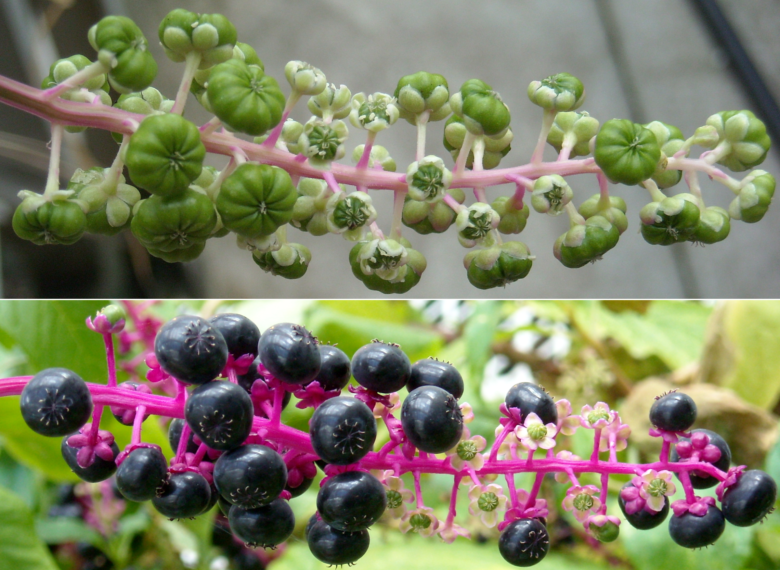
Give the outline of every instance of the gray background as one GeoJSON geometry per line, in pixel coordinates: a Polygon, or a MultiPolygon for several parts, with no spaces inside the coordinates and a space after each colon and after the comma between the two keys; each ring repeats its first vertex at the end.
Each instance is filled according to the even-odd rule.
{"type": "MultiPolygon", "coordinates": [[[[151,40],[160,71],[154,86],[173,97],[183,67],[167,61],[155,39],[160,18],[177,5],[199,12],[222,12],[236,24],[240,40],[254,45],[267,70],[288,91],[282,70],[289,59],[303,59],[322,69],[330,82],[347,84],[353,92],[392,92],[400,76],[422,70],[443,74],[453,90],[472,77],[483,79],[499,91],[511,110],[515,140],[501,167],[527,163],[540,128],[541,110],[527,101],[527,83],[564,70],[578,76],[586,86],[587,98],[582,108],[603,122],[616,117],[645,122],[656,119],[679,126],[687,137],[713,112],[752,107],[689,2],[681,0],[601,0],[365,1],[329,0],[199,1],[181,2],[138,0],[103,3],[134,18],[151,40]]],[[[552,218],[532,212],[526,229],[519,237],[537,257],[529,277],[505,288],[483,292],[469,285],[461,260],[465,254],[452,229],[442,235],[422,236],[405,227],[404,235],[428,258],[428,269],[408,297],[613,298],[673,298],[778,297],[780,277],[780,209],[775,204],[759,224],[734,223],[726,242],[700,248],[687,243],[669,247],[649,246],[638,233],[638,211],[650,198],[640,187],[612,186],[611,191],[627,200],[630,225],[617,246],[596,264],[579,269],[565,269],[552,255],[552,242],[569,227],[567,217],[552,218]]],[[[358,298],[383,296],[369,291],[351,275],[347,259],[351,243],[337,236],[314,237],[291,228],[287,238],[309,246],[314,256],[306,277],[294,282],[264,274],[230,236],[210,241],[202,257],[185,268],[185,274],[198,283],[202,297],[271,297],[358,298]]],[[[721,0],[721,4],[776,97],[780,100],[780,40],[780,3],[773,0],[721,0]]],[[[377,143],[387,146],[402,172],[413,159],[415,130],[403,120],[378,136],[377,143]]],[[[707,204],[727,207],[733,196],[725,187],[700,177],[707,204]]],[[[598,191],[594,175],[569,178],[578,203],[598,191]]],[[[388,231],[392,193],[374,190],[382,229],[388,231]]],[[[442,122],[430,128],[427,151],[446,156],[441,144],[442,122]]],[[[199,123],[209,118],[192,97],[184,115],[199,123]]],[[[779,174],[778,152],[773,149],[761,168],[779,174]]],[[[363,142],[364,132],[351,127],[348,151],[363,142]]],[[[98,238],[108,258],[118,238],[98,238]]],[[[303,101],[292,115],[302,121],[308,118],[303,101]]],[[[488,190],[489,199],[512,190],[507,186],[488,190]]],[[[107,287],[122,287],[118,280],[103,276],[107,287]]],[[[212,156],[211,163],[221,168],[226,159],[212,156]]],[[[555,159],[550,146],[545,158],[555,159]]],[[[683,183],[672,192],[686,191],[683,183]]]]}

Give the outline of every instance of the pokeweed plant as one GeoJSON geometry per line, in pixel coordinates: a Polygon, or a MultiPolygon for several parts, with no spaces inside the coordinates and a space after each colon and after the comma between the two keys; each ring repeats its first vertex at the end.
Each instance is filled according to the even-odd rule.
{"type": "Polygon", "coordinates": [[[289,227],[314,235],[337,234],[354,243],[348,257],[353,274],[370,289],[388,293],[405,293],[418,283],[427,265],[426,257],[401,233],[404,225],[421,234],[446,232],[454,223],[459,244],[470,250],[463,258],[469,281],[480,290],[503,286],[527,276],[535,258],[524,243],[507,238],[523,231],[531,211],[552,216],[567,213],[571,227],[553,244],[553,254],[568,268],[580,267],[596,261],[614,247],[628,226],[626,202],[610,193],[610,184],[641,185],[649,192],[650,200],[639,212],[641,234],[648,243],[666,245],[683,242],[713,244],[728,237],[732,220],[757,223],[768,210],[775,188],[775,177],[759,168],[771,145],[764,124],[747,109],[713,114],[690,136],[659,120],[643,125],[622,118],[601,122],[581,109],[586,89],[576,77],[562,72],[529,84],[529,101],[542,108],[542,128],[528,163],[498,169],[513,140],[510,111],[496,89],[477,78],[453,90],[443,76],[423,71],[401,77],[392,93],[352,93],[348,86],[329,83],[321,70],[303,61],[290,61],[283,72],[290,89],[287,97],[252,47],[237,40],[236,28],[223,16],[175,9],[162,20],[157,34],[168,58],[184,64],[183,78],[173,101],[151,86],[157,70],[143,33],[128,17],[108,16],[91,28],[88,39],[99,55],[94,63],[80,54],[53,63],[40,91],[0,76],[0,100],[49,120],[52,125],[51,163],[44,193],[22,190],[12,225],[18,236],[38,244],[72,244],[86,232],[112,234],[128,228],[151,254],[168,262],[191,261],[201,254],[208,239],[232,233],[263,270],[287,278],[303,277],[312,258],[307,246],[290,241],[289,227]],[[90,127],[110,130],[121,144],[111,167],[77,171],[65,189],[59,188],[59,161],[63,131],[90,127]],[[375,139],[402,118],[416,128],[415,160],[402,168],[375,139]],[[705,203],[699,180],[700,172],[728,188],[736,196],[726,208],[705,203]],[[576,205],[568,177],[579,174],[596,175],[601,192],[576,205]],[[393,191],[392,223],[387,233],[379,227],[371,191],[393,191]],[[215,117],[199,127],[182,117],[189,92],[215,117]],[[442,156],[429,153],[425,129],[431,121],[445,121],[442,156]],[[289,118],[292,108],[304,97],[312,117],[303,124],[289,118]],[[228,156],[221,170],[202,166],[206,152],[228,156]],[[487,189],[514,182],[514,193],[489,199],[487,189]],[[365,134],[348,154],[349,128],[365,134]],[[542,160],[546,143],[559,153],[553,163],[542,160]],[[688,192],[664,193],[684,180],[688,192]],[[122,94],[112,106],[108,92],[111,87],[122,94]],[[349,154],[356,166],[337,162],[349,154]],[[723,168],[746,175],[740,179],[727,174],[723,168]],[[466,204],[466,190],[472,190],[474,201],[466,204]],[[152,195],[143,199],[138,187],[152,195]],[[696,158],[693,147],[704,149],[696,158]]]}
{"type": "Polygon", "coordinates": [[[595,541],[616,541],[624,520],[637,529],[651,529],[668,519],[671,538],[683,548],[700,548],[715,543],[729,523],[743,527],[762,521],[772,510],[777,497],[777,483],[765,472],[731,465],[731,452],[725,440],[712,430],[694,429],[698,408],[691,397],[675,390],[658,396],[649,411],[650,434],[663,442],[658,460],[648,463],[619,462],[617,453],[627,448],[632,429],[604,402],[583,406],[576,415],[567,399],[556,400],[535,382],[519,382],[507,391],[492,444],[466,427],[475,418],[470,404],[459,401],[464,391],[463,377],[453,365],[431,358],[412,363],[398,344],[376,340],[357,350],[351,359],[336,347],[321,344],[305,327],[287,322],[262,331],[248,318],[231,312],[207,319],[185,314],[165,322],[149,317],[136,305],[110,305],[86,320],[86,326],[103,337],[107,359],[107,384],[86,383],[75,371],[50,367],[34,375],[0,379],[0,396],[19,395],[23,421],[40,436],[61,438],[61,453],[68,466],[83,480],[99,483],[115,474],[117,490],[129,501],[146,501],[170,520],[196,517],[219,505],[235,537],[250,547],[274,548],[291,537],[296,520],[288,501],[304,493],[323,470],[314,512],[306,528],[306,541],[315,558],[332,565],[353,564],[370,548],[369,528],[385,513],[400,520],[399,528],[451,542],[470,533],[456,522],[458,495],[468,494],[469,514],[500,531],[498,549],[508,564],[523,567],[539,564],[551,549],[546,523],[553,504],[539,495],[548,474],[567,488],[559,506],[573,515],[595,541]],[[452,477],[449,510],[442,521],[426,503],[420,476],[433,473],[452,477]],[[158,445],[143,442],[144,423],[151,414],[173,418],[168,437],[175,454],[169,463],[158,445]],[[121,424],[132,425],[132,440],[122,451],[100,424],[106,405],[121,424]],[[298,409],[314,408],[307,432],[283,424],[280,413],[294,395],[298,409]],[[585,459],[555,448],[579,429],[592,433],[592,452],[585,459]],[[618,504],[624,518],[608,512],[607,493],[611,475],[632,476],[619,493],[618,504]],[[120,366],[136,378],[118,385],[115,336],[123,353],[136,344],[142,352],[120,366]],[[516,487],[516,474],[534,474],[530,490],[516,487]],[[380,421],[387,433],[386,443],[376,443],[380,421]],[[400,476],[411,473],[414,487],[408,490],[400,476]],[[685,498],[670,502],[679,484],[685,498]],[[716,498],[696,491],[716,487],[716,498]],[[598,484],[589,484],[584,475],[595,474],[598,484]],[[494,481],[504,477],[507,491],[494,481]],[[398,391],[409,391],[402,403],[398,391]]]}

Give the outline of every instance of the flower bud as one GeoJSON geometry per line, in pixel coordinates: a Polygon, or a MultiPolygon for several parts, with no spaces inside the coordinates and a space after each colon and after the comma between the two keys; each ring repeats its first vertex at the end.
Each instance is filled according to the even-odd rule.
{"type": "Polygon", "coordinates": [[[538,81],[532,81],[529,85],[527,92],[529,99],[535,104],[547,110],[562,111],[571,111],[579,107],[584,100],[585,92],[583,84],[575,77],[567,73],[560,73],[538,81]]]}
{"type": "Polygon", "coordinates": [[[286,64],[284,72],[286,78],[293,90],[302,95],[310,95],[314,96],[320,94],[325,90],[327,83],[324,73],[319,69],[303,61],[293,60],[286,64]]]}

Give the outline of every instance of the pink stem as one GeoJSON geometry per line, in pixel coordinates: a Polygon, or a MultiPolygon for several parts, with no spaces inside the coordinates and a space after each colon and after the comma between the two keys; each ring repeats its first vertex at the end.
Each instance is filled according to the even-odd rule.
{"type": "Polygon", "coordinates": [[[505,479],[507,483],[510,501],[513,508],[517,508],[518,504],[518,498],[516,489],[514,481],[514,474],[507,473],[505,475],[505,479]]]}
{"type": "Polygon", "coordinates": [[[420,471],[416,470],[413,474],[417,508],[421,508],[424,507],[424,503],[421,489],[420,480],[420,471]]]}
{"type": "Polygon", "coordinates": [[[116,368],[115,353],[114,348],[113,337],[111,333],[102,334],[105,345],[107,358],[108,376],[108,387],[114,387],[117,385],[116,368]]]}
{"type": "Polygon", "coordinates": [[[445,526],[451,525],[456,515],[456,506],[459,487],[462,477],[463,476],[459,473],[454,476],[454,480],[451,495],[448,514],[446,521],[445,526]]]}
{"type": "Polygon", "coordinates": [[[201,442],[196,453],[189,464],[191,466],[198,466],[201,462],[205,456],[208,450],[208,446],[201,442]]]}
{"type": "Polygon", "coordinates": [[[142,405],[138,405],[136,409],[136,415],[134,421],[132,435],[131,440],[131,444],[137,444],[141,442],[142,425],[145,418],[146,412],[146,406],[142,405]]]}
{"type": "Polygon", "coordinates": [[[670,442],[666,440],[663,440],[662,445],[662,449],[660,455],[660,459],[661,463],[667,463],[669,459],[670,449],[670,442]]]}
{"type": "Polygon", "coordinates": [[[283,113],[282,117],[279,123],[274,128],[271,133],[268,137],[262,144],[266,147],[274,147],[280,136],[284,126],[285,122],[289,116],[291,109],[286,109],[283,113]]]}
{"type": "Polygon", "coordinates": [[[281,416],[283,405],[283,400],[285,393],[285,389],[281,386],[277,386],[275,389],[273,407],[271,417],[271,424],[275,426],[280,425],[281,416]]]}
{"type": "Polygon", "coordinates": [[[601,432],[603,430],[600,428],[596,428],[594,431],[594,442],[593,451],[590,459],[591,463],[598,463],[599,459],[599,452],[601,432]]]}
{"type": "Polygon", "coordinates": [[[545,475],[541,473],[537,473],[533,486],[530,492],[528,501],[524,506],[525,509],[532,508],[535,504],[544,476],[545,475]]]}
{"type": "Polygon", "coordinates": [[[683,471],[678,474],[684,490],[686,498],[686,500],[689,504],[696,501],[694,490],[692,485],[688,471],[683,471]]]}

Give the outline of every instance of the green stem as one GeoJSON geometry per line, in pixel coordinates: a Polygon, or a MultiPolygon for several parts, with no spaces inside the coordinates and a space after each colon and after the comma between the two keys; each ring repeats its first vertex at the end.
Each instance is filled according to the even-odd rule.
{"type": "Polygon", "coordinates": [[[116,186],[120,177],[122,174],[124,166],[124,162],[122,156],[129,142],[130,135],[123,135],[123,139],[115,158],[104,180],[111,186],[116,186]]]}
{"type": "Polygon", "coordinates": [[[426,134],[426,128],[430,115],[430,111],[427,110],[416,116],[417,136],[416,159],[418,161],[425,157],[426,134]]]}
{"type": "Polygon", "coordinates": [[[108,71],[101,62],[96,61],[70,77],[61,83],[48,89],[42,93],[44,98],[50,100],[56,98],[62,93],[68,90],[79,86],[93,78],[108,71]]]}
{"type": "Polygon", "coordinates": [[[197,51],[191,51],[187,53],[185,60],[185,68],[171,113],[180,115],[183,113],[187,98],[194,75],[198,68],[201,62],[202,56],[201,52],[197,51]]]}
{"type": "Polygon", "coordinates": [[[402,217],[406,193],[400,190],[394,190],[393,217],[389,236],[390,238],[400,242],[401,237],[402,217]]]}
{"type": "Polygon", "coordinates": [[[570,229],[575,227],[578,225],[585,225],[586,221],[584,217],[580,215],[573,203],[569,201],[564,208],[569,217],[570,221],[570,229]]]}
{"type": "Polygon", "coordinates": [[[472,148],[477,137],[468,130],[465,135],[463,143],[459,151],[458,157],[453,173],[460,173],[464,171],[468,155],[472,148]]]}
{"type": "Polygon", "coordinates": [[[63,134],[64,132],[64,126],[57,123],[51,123],[51,130],[52,134],[51,145],[50,159],[47,180],[44,193],[44,198],[49,198],[60,189],[60,160],[63,134]]]}
{"type": "Polygon", "coordinates": [[[686,171],[684,176],[687,184],[692,194],[697,198],[697,204],[702,211],[705,207],[705,206],[698,178],[698,173],[695,171],[686,171]]]}
{"type": "MultiPolygon", "coordinates": [[[[473,146],[473,152],[474,158],[472,168],[472,172],[479,172],[483,170],[483,162],[485,147],[484,136],[476,136],[473,146]]],[[[487,200],[485,192],[485,188],[481,186],[478,186],[473,189],[475,197],[477,201],[487,203],[487,200]]]]}
{"type": "Polygon", "coordinates": [[[642,185],[647,189],[650,194],[652,201],[656,202],[660,202],[666,198],[666,196],[658,187],[656,183],[651,178],[642,182],[642,185]]]}
{"type": "Polygon", "coordinates": [[[366,141],[364,148],[363,153],[356,167],[359,170],[364,170],[368,167],[371,151],[373,147],[377,134],[376,132],[372,131],[368,131],[366,141]]]}
{"type": "Polygon", "coordinates": [[[542,162],[544,147],[547,141],[547,137],[554,122],[557,111],[553,110],[544,110],[542,126],[535,149],[531,157],[530,162],[532,164],[537,164],[542,162]]]}

